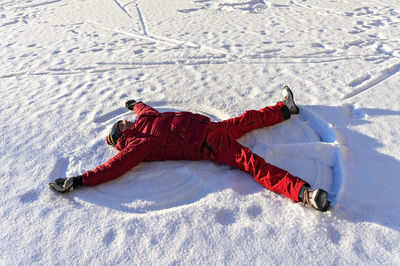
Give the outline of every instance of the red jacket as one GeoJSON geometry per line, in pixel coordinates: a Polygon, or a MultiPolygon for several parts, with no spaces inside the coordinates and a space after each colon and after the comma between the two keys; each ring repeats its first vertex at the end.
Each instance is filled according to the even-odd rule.
{"type": "Polygon", "coordinates": [[[146,104],[139,102],[134,107],[134,112],[138,115],[138,119],[131,128],[122,132],[122,136],[118,139],[116,147],[120,152],[105,163],[90,171],[85,172],[82,176],[85,185],[96,185],[116,178],[124,174],[141,162],[146,161],[181,160],[201,160],[200,151],[205,138],[207,125],[210,121],[208,117],[198,114],[187,112],[171,112],[161,113],[146,104]]]}

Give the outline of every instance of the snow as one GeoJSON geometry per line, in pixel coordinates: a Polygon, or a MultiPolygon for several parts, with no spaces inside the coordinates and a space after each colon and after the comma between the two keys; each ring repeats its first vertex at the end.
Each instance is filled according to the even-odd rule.
{"type": "Polygon", "coordinates": [[[0,4],[0,81],[1,117],[0,214],[1,218],[0,265],[292,265],[296,264],[331,265],[398,265],[400,261],[400,193],[400,94],[398,90],[400,82],[400,2],[392,0],[350,1],[282,0],[135,0],[2,0],[0,4]],[[267,190],[255,183],[249,175],[229,167],[208,162],[179,161],[142,163],[121,178],[98,186],[76,190],[65,196],[56,195],[47,188],[48,183],[59,177],[78,175],[95,167],[115,155],[116,151],[106,145],[104,139],[115,120],[136,118],[123,105],[127,99],[141,100],[161,111],[187,110],[208,115],[215,121],[239,115],[247,109],[260,109],[281,99],[281,89],[285,84],[292,88],[301,113],[282,124],[248,133],[240,141],[270,162],[286,169],[317,187],[328,190],[334,207],[325,213],[320,213],[267,190]]]}

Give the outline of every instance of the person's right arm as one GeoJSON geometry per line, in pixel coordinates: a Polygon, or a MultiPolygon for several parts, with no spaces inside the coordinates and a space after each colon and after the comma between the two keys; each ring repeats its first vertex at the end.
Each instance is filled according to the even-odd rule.
{"type": "Polygon", "coordinates": [[[133,141],[126,147],[116,155],[105,163],[97,167],[92,170],[85,172],[82,176],[84,185],[91,186],[103,183],[119,177],[123,175],[145,159],[153,147],[154,143],[147,139],[139,138],[133,141]]]}

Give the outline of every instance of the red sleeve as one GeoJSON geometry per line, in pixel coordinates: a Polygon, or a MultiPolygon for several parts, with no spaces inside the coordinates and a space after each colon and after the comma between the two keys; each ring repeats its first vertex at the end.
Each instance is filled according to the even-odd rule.
{"type": "Polygon", "coordinates": [[[83,183],[88,186],[92,186],[100,184],[111,180],[119,177],[126,173],[145,159],[151,150],[154,143],[146,139],[136,139],[116,155],[105,163],[99,166],[92,170],[86,172],[82,175],[83,179],[83,183]]]}
{"type": "Polygon", "coordinates": [[[159,112],[150,106],[142,102],[139,102],[135,104],[133,110],[138,116],[145,114],[158,114],[159,112]]]}

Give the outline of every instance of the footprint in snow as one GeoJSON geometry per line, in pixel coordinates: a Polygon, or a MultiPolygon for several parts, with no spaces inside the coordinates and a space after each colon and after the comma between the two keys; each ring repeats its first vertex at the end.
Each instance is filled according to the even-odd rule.
{"type": "Polygon", "coordinates": [[[115,230],[112,229],[108,231],[104,236],[102,240],[103,244],[107,246],[111,245],[115,240],[116,238],[116,234],[115,230]]]}
{"type": "Polygon", "coordinates": [[[247,213],[248,217],[249,217],[254,220],[255,219],[262,214],[262,208],[258,205],[253,205],[247,208],[247,213]]]}
{"type": "Polygon", "coordinates": [[[215,217],[216,222],[220,223],[222,225],[229,225],[235,223],[236,219],[236,213],[234,210],[222,208],[216,212],[214,219],[215,217]]]}
{"type": "Polygon", "coordinates": [[[19,199],[21,203],[31,203],[35,201],[39,198],[39,192],[36,190],[31,190],[27,192],[21,195],[20,195],[19,199]]]}
{"type": "Polygon", "coordinates": [[[365,115],[360,109],[356,109],[354,105],[348,104],[347,104],[343,106],[344,108],[345,115],[350,118],[359,119],[361,119],[365,117],[365,115]]]}

